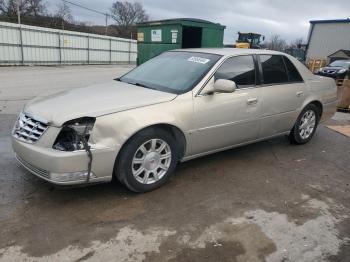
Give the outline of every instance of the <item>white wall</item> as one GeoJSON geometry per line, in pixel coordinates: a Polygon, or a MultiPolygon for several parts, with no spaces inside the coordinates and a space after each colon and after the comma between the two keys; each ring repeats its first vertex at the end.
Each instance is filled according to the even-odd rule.
{"type": "Polygon", "coordinates": [[[307,58],[322,58],[326,59],[329,55],[341,49],[350,50],[350,22],[341,22],[337,23],[317,23],[310,26],[314,26],[310,30],[311,33],[309,43],[309,47],[307,53],[307,58]]]}
{"type": "Polygon", "coordinates": [[[135,40],[84,33],[46,28],[23,25],[21,27],[17,24],[12,23],[0,22],[0,65],[21,65],[36,64],[40,65],[55,64],[105,64],[128,63],[135,63],[137,58],[137,43],[135,40]]]}

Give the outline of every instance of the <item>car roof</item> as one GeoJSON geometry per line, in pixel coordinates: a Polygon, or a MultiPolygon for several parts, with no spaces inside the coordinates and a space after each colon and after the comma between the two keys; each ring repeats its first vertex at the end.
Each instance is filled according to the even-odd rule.
{"type": "Polygon", "coordinates": [[[289,58],[297,68],[304,78],[305,79],[314,79],[315,75],[303,64],[295,58],[285,53],[271,50],[261,49],[254,49],[234,48],[195,48],[191,49],[178,49],[172,50],[169,52],[176,51],[180,52],[182,51],[203,53],[214,54],[220,55],[225,57],[230,56],[258,54],[277,55],[283,55],[289,58]]]}
{"type": "Polygon", "coordinates": [[[234,48],[194,48],[192,49],[181,49],[171,50],[174,51],[182,51],[204,53],[222,55],[224,56],[229,55],[233,55],[252,54],[285,54],[283,53],[271,50],[261,49],[254,49],[234,48]]]}

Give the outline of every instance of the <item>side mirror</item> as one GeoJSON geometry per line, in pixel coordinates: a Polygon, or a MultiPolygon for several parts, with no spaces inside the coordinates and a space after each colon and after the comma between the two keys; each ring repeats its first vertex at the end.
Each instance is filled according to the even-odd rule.
{"type": "Polygon", "coordinates": [[[230,93],[234,92],[237,87],[235,82],[230,80],[223,79],[219,79],[215,81],[214,86],[214,92],[221,93],[230,93]]]}

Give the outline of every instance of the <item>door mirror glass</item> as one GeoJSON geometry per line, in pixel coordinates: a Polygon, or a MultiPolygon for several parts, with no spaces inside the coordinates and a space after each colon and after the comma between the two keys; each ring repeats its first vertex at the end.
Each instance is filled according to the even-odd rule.
{"type": "Polygon", "coordinates": [[[219,79],[215,81],[214,86],[214,92],[221,93],[230,93],[234,92],[237,87],[235,82],[230,80],[224,79],[219,79]]]}

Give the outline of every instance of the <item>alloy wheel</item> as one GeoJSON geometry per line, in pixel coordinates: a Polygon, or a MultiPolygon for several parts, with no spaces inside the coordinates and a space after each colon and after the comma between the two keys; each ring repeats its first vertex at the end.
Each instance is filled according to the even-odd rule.
{"type": "Polygon", "coordinates": [[[136,151],[133,158],[132,163],[132,173],[135,179],[139,182],[143,184],[152,184],[162,179],[167,172],[170,166],[171,162],[172,155],[170,147],[164,140],[160,139],[151,139],[142,144],[136,151]]]}
{"type": "Polygon", "coordinates": [[[313,132],[315,128],[316,124],[316,115],[314,111],[312,110],[307,110],[303,115],[300,121],[299,126],[299,133],[301,138],[304,139],[304,140],[309,138],[313,132]]]}

